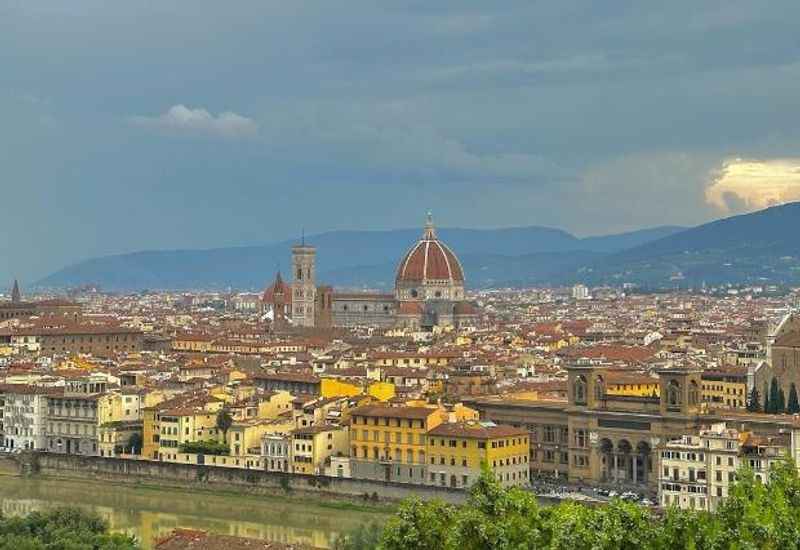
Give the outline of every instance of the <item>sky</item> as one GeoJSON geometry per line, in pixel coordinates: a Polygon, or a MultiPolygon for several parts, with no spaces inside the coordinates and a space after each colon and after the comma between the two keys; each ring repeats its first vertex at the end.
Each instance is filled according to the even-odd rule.
{"type": "Polygon", "coordinates": [[[800,1],[704,1],[451,1],[213,1],[0,0],[0,285],[15,276],[29,282],[84,258],[147,249],[201,248],[273,242],[299,234],[341,229],[382,229],[421,226],[429,209],[439,225],[465,227],[552,226],[584,236],[669,224],[692,225],[800,197],[800,1]]]}

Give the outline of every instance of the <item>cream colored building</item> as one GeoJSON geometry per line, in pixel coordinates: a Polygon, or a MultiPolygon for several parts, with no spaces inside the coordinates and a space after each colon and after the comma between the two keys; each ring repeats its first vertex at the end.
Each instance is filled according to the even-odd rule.
{"type": "Polygon", "coordinates": [[[795,448],[798,440],[797,428],[788,434],[774,436],[758,435],[751,432],[743,432],[727,427],[725,423],[718,423],[700,431],[698,435],[685,435],[678,439],[666,442],[660,450],[658,463],[659,483],[658,492],[659,504],[665,507],[674,506],[684,509],[714,511],[729,494],[736,477],[737,470],[743,465],[752,469],[757,480],[766,483],[769,479],[769,471],[773,464],[784,459],[787,454],[797,455],[795,448]]]}

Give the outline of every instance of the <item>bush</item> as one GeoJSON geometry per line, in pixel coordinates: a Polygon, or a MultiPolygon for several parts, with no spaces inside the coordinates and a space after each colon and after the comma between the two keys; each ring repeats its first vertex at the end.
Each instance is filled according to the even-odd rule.
{"type": "Polygon", "coordinates": [[[83,550],[136,550],[140,548],[134,537],[121,534],[110,534],[105,522],[95,515],[71,508],[60,508],[45,512],[34,512],[25,517],[0,518],[0,550],[42,550],[46,549],[83,550]]]}
{"type": "Polygon", "coordinates": [[[180,445],[180,452],[184,453],[216,455],[229,455],[229,446],[225,443],[212,440],[207,441],[189,442],[180,445]]]}

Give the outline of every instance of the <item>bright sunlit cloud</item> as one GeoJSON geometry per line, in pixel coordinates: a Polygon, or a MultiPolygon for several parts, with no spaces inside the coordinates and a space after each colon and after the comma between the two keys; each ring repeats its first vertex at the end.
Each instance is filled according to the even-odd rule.
{"type": "Polygon", "coordinates": [[[724,213],[744,212],[757,210],[789,202],[800,200],[800,158],[791,158],[760,160],[735,158],[725,163],[710,186],[705,191],[706,202],[724,213]]]}

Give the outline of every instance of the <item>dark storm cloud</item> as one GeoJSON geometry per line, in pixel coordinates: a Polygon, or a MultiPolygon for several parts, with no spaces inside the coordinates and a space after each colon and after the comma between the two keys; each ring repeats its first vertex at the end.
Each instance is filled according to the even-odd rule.
{"type": "Polygon", "coordinates": [[[718,214],[703,195],[711,174],[731,157],[766,158],[796,156],[800,71],[797,2],[670,2],[659,5],[636,2],[285,2],[245,1],[223,6],[217,2],[119,3],[84,2],[0,2],[0,121],[0,177],[4,209],[0,221],[0,279],[16,272],[29,278],[83,257],[147,248],[196,247],[267,241],[292,235],[303,225],[310,231],[338,228],[379,228],[415,225],[430,207],[441,223],[460,226],[555,225],[582,233],[598,233],[666,223],[699,223],[718,214]]]}

